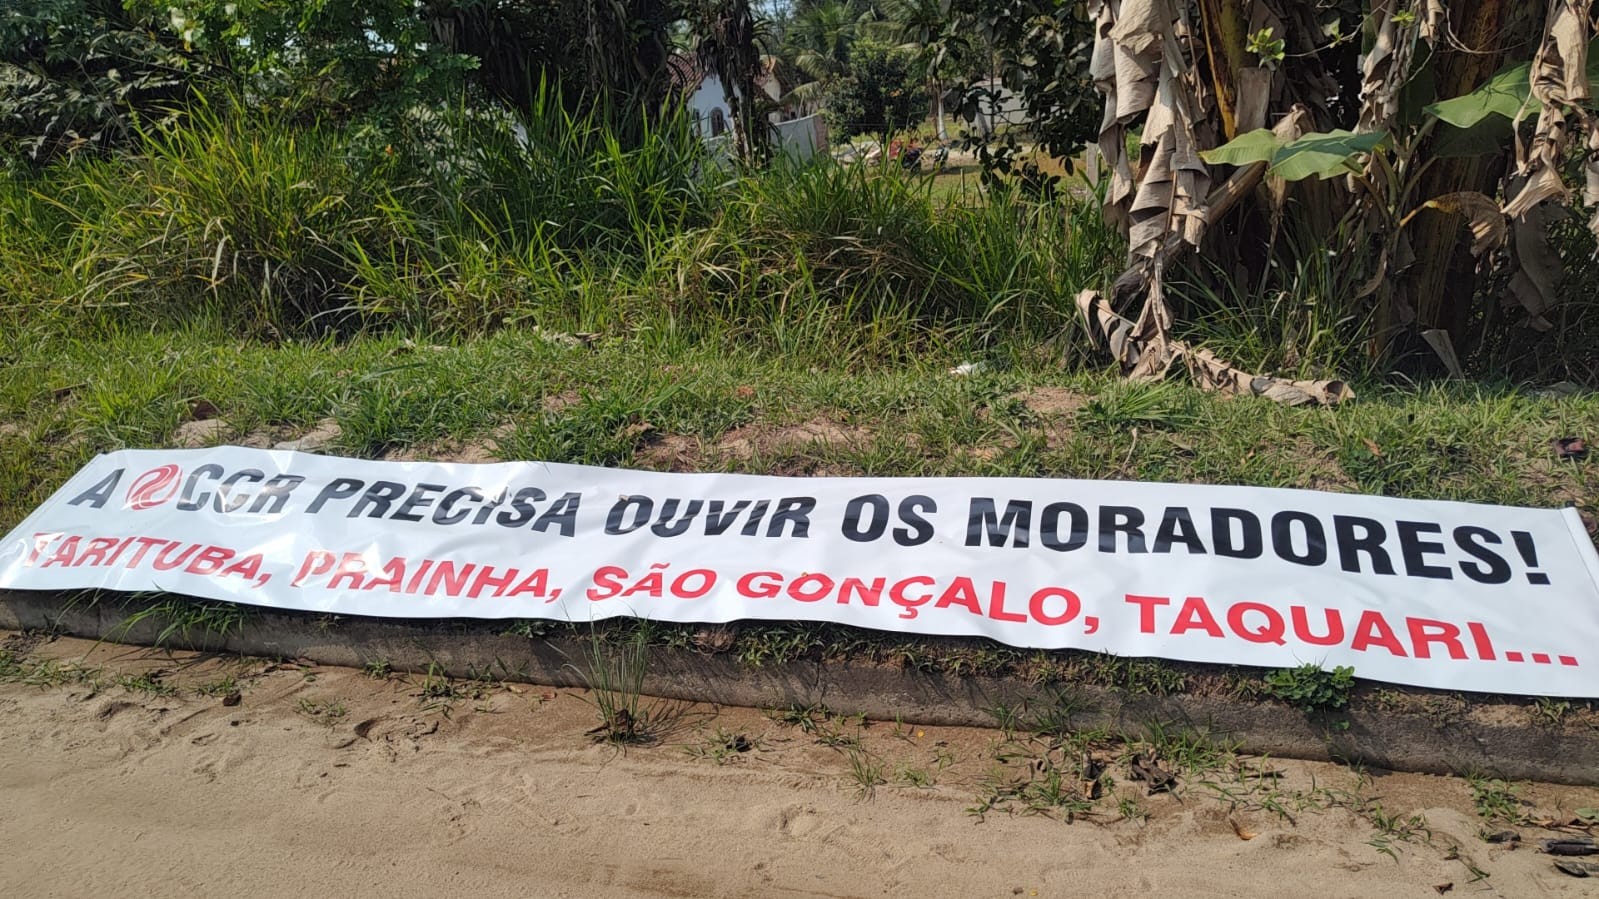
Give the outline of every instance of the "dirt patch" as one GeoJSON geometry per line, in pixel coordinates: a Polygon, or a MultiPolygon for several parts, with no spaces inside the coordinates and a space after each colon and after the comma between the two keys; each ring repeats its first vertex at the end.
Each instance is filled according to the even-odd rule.
{"type": "Polygon", "coordinates": [[[541,402],[541,409],[547,413],[557,413],[580,403],[582,399],[581,394],[574,390],[569,389],[554,394],[546,395],[541,402]]]}
{"type": "Polygon", "coordinates": [[[799,449],[850,446],[860,446],[872,438],[872,431],[863,427],[846,425],[820,418],[814,418],[803,423],[784,425],[756,423],[737,428],[726,433],[712,446],[714,452],[725,457],[743,461],[789,453],[799,449]]]}
{"type": "Polygon", "coordinates": [[[703,442],[695,437],[673,434],[654,435],[635,455],[635,465],[639,468],[658,471],[689,472],[698,470],[704,455],[703,442]]]}
{"type": "Polygon", "coordinates": [[[308,452],[318,452],[334,445],[341,435],[341,428],[337,421],[329,417],[319,421],[296,439],[274,444],[272,449],[308,452]]]}
{"type": "Polygon", "coordinates": [[[1035,387],[1012,396],[1019,401],[1030,411],[1044,418],[1057,418],[1073,414],[1090,402],[1091,398],[1063,387],[1035,387]]]}
{"type": "Polygon", "coordinates": [[[179,425],[173,433],[172,441],[175,446],[181,448],[199,448],[215,446],[224,442],[231,433],[231,429],[225,421],[215,418],[210,418],[203,420],[188,421],[179,425]]]}
{"type": "Polygon", "coordinates": [[[1300,486],[1309,489],[1346,493],[1361,493],[1360,485],[1344,470],[1335,453],[1317,446],[1307,438],[1297,437],[1289,452],[1298,460],[1300,469],[1300,486]]]}

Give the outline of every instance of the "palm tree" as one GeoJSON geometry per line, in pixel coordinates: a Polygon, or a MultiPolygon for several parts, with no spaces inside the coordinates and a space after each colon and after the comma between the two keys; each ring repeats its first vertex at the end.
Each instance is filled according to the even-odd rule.
{"type": "Polygon", "coordinates": [[[872,4],[861,0],[803,0],[795,6],[792,19],[785,30],[784,55],[799,72],[811,80],[794,88],[787,98],[811,110],[836,80],[848,74],[850,48],[863,27],[877,18],[877,10],[872,4]]]}
{"type": "Polygon", "coordinates": [[[967,43],[957,30],[951,11],[951,0],[886,0],[884,13],[896,27],[902,48],[914,53],[925,69],[934,107],[937,136],[942,141],[948,138],[945,122],[943,74],[952,52],[967,43]]]}

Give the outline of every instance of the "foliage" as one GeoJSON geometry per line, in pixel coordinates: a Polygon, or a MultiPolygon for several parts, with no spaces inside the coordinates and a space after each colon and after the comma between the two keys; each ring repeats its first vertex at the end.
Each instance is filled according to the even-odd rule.
{"type": "Polygon", "coordinates": [[[886,139],[888,134],[913,128],[926,116],[928,105],[913,54],[886,42],[871,38],[860,38],[850,47],[849,74],[835,82],[828,94],[827,118],[841,137],[863,134],[873,134],[886,139]]]}
{"type": "Polygon", "coordinates": [[[136,116],[161,117],[166,107],[182,100],[211,69],[187,50],[180,39],[154,11],[130,11],[118,0],[33,0],[8,6],[0,13],[0,167],[23,158],[39,164],[86,149],[102,150],[126,141],[136,116]]]}
{"type": "MultiPolygon", "coordinates": [[[[988,49],[1001,84],[1019,100],[1028,140],[1069,167],[1086,142],[1096,134],[1103,104],[1094,91],[1089,69],[1093,31],[1082,4],[1037,0],[957,0],[950,11],[958,31],[973,33],[975,43],[988,49]]],[[[1053,180],[1034,163],[1021,159],[1022,135],[1006,132],[973,142],[987,174],[1020,176],[1025,183],[1041,186],[1053,180]]],[[[973,73],[977,77],[965,86],[959,112],[970,123],[985,109],[991,110],[999,98],[981,82],[988,70],[986,66],[973,73]]]]}
{"type": "Polygon", "coordinates": [[[1338,712],[1347,708],[1354,688],[1354,669],[1344,665],[1328,670],[1314,664],[1306,664],[1299,667],[1272,671],[1266,678],[1266,694],[1311,714],[1338,712]]]}

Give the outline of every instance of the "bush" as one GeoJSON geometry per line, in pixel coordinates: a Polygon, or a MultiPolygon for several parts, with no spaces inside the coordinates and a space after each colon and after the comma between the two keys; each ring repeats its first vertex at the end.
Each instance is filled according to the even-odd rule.
{"type": "Polygon", "coordinates": [[[884,137],[889,133],[911,129],[922,122],[928,114],[928,100],[922,72],[911,52],[877,40],[862,37],[852,45],[849,52],[849,75],[841,79],[829,91],[826,115],[830,125],[845,137],[868,133],[884,137]]]}

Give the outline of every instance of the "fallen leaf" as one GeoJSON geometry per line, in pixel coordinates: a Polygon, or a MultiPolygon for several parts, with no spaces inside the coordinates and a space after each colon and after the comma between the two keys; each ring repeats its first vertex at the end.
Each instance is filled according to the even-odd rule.
{"type": "Polygon", "coordinates": [[[1238,838],[1242,840],[1247,841],[1254,839],[1257,834],[1244,828],[1236,819],[1229,818],[1229,822],[1238,838]]]}
{"type": "Polygon", "coordinates": [[[1441,895],[1450,892],[1453,888],[1454,884],[1451,882],[1443,882],[1445,883],[1435,884],[1434,888],[1437,893],[1441,895]]]}
{"type": "Polygon", "coordinates": [[[1588,452],[1584,439],[1577,437],[1566,437],[1552,440],[1551,445],[1558,459],[1576,461],[1586,458],[1588,452]]]}
{"type": "Polygon", "coordinates": [[[1578,856],[1599,854],[1599,846],[1591,838],[1558,838],[1540,840],[1539,850],[1552,855],[1571,856],[1578,856]]]}
{"type": "Polygon", "coordinates": [[[222,698],[222,705],[226,707],[238,706],[242,700],[241,692],[234,690],[222,698]]]}
{"type": "Polygon", "coordinates": [[[1371,454],[1380,459],[1383,455],[1379,445],[1370,439],[1362,438],[1362,442],[1371,454]]]}
{"type": "Polygon", "coordinates": [[[1510,844],[1513,849],[1519,842],[1521,838],[1519,833],[1509,830],[1503,830],[1494,833],[1488,834],[1483,837],[1484,841],[1493,844],[1510,844]]]}
{"type": "Polygon", "coordinates": [[[216,418],[221,412],[211,401],[199,399],[191,403],[189,413],[191,421],[203,421],[216,418]]]}

